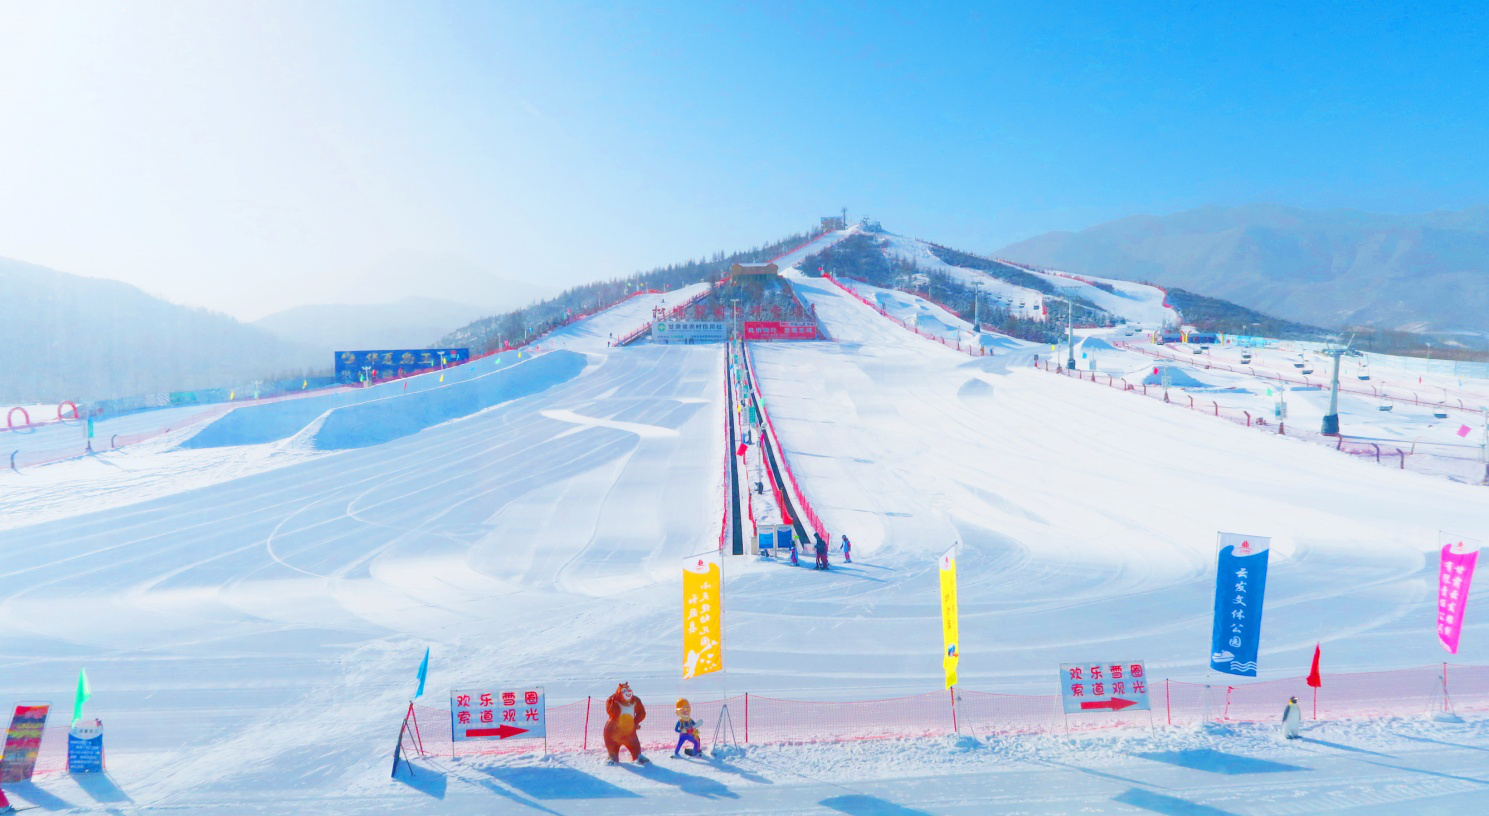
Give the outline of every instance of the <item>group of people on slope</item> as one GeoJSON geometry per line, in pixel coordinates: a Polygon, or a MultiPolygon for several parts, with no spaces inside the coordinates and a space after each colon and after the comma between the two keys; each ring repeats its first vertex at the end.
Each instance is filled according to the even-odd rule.
{"type": "MultiPolygon", "coordinates": [[[[829,544],[820,533],[813,532],[813,541],[815,560],[813,569],[824,570],[830,569],[828,558],[829,544]]],[[[841,549],[844,563],[852,563],[851,556],[851,543],[846,535],[841,535],[841,549]]],[[[795,541],[793,537],[790,555],[790,563],[794,566],[799,566],[798,553],[795,541]]]]}

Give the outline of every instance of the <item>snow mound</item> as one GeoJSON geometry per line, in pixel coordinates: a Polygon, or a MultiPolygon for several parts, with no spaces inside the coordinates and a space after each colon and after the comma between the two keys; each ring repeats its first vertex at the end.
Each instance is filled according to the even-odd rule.
{"type": "Polygon", "coordinates": [[[342,389],[326,394],[238,407],[207,425],[179,445],[179,449],[203,449],[269,443],[291,438],[301,433],[316,419],[329,411],[383,399],[410,395],[466,381],[517,363],[518,353],[512,352],[440,371],[433,371],[405,379],[382,383],[368,388],[342,389]]]}
{"type": "Polygon", "coordinates": [[[442,423],[467,416],[507,401],[534,394],[577,376],[586,366],[586,355],[570,351],[554,351],[472,379],[423,392],[401,395],[336,409],[329,414],[311,441],[314,448],[320,450],[339,450],[368,447],[408,436],[442,423]]]}
{"type": "Polygon", "coordinates": [[[1145,385],[1161,386],[1163,382],[1163,373],[1168,372],[1171,387],[1180,388],[1204,388],[1213,386],[1195,377],[1186,369],[1173,366],[1158,366],[1144,369],[1141,373],[1145,373],[1141,381],[1145,385]],[[1158,369],[1160,373],[1154,373],[1154,368],[1158,369]]]}
{"type": "Polygon", "coordinates": [[[1102,338],[1092,336],[1084,338],[1077,346],[1078,350],[1084,353],[1107,352],[1107,351],[1114,352],[1117,350],[1114,346],[1102,338]]]}

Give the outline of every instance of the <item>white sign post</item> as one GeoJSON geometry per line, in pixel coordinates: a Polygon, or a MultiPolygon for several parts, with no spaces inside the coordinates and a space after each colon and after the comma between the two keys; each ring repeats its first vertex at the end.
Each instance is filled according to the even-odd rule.
{"type": "Polygon", "coordinates": [[[1151,712],[1147,674],[1143,661],[1137,660],[1119,661],[1096,661],[1072,664],[1060,664],[1060,676],[1063,710],[1067,718],[1069,714],[1106,713],[1128,710],[1151,712]]]}
{"type": "Polygon", "coordinates": [[[546,752],[546,699],[543,687],[528,687],[516,690],[465,689],[451,691],[450,702],[452,743],[477,740],[544,739],[546,752]]]}

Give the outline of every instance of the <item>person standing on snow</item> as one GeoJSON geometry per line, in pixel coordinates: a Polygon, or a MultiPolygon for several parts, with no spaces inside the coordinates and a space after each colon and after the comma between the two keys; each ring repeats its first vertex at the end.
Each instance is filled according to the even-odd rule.
{"type": "Polygon", "coordinates": [[[842,550],[844,563],[851,563],[851,543],[847,536],[844,533],[841,537],[841,548],[842,550]]]}
{"type": "Polygon", "coordinates": [[[814,533],[814,545],[816,557],[816,564],[814,568],[820,570],[825,570],[829,568],[828,563],[828,546],[826,542],[819,533],[814,533]]]}
{"type": "Polygon", "coordinates": [[[1289,698],[1282,717],[1282,729],[1285,739],[1300,739],[1301,713],[1297,696],[1289,698]]]}

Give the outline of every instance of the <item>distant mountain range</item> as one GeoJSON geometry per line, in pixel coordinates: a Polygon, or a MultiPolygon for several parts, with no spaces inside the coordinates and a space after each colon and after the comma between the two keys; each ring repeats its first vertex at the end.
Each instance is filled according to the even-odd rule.
{"type": "Polygon", "coordinates": [[[428,298],[409,298],[397,303],[354,305],[345,304],[300,306],[259,319],[250,325],[268,331],[285,340],[316,350],[329,365],[332,351],[351,349],[391,349],[428,347],[448,333],[490,313],[475,306],[428,298]]]}
{"type": "Polygon", "coordinates": [[[1350,210],[1313,211],[1273,205],[1210,207],[1163,216],[1132,216],[1074,232],[1053,232],[1010,245],[994,253],[1000,257],[1055,269],[1180,287],[1289,319],[1324,326],[1365,325],[1404,330],[1489,337],[1489,206],[1419,215],[1383,215],[1350,210]]]}
{"type": "Polygon", "coordinates": [[[219,313],[172,304],[122,282],[69,274],[33,264],[0,258],[0,402],[0,409],[13,404],[79,402],[144,394],[250,384],[255,380],[293,378],[332,368],[334,350],[352,348],[416,348],[430,345],[446,333],[488,312],[478,307],[431,299],[411,298],[398,303],[298,307],[246,324],[219,313]]]}
{"type": "Polygon", "coordinates": [[[281,376],[297,376],[312,368],[329,368],[330,358],[219,313],[171,304],[124,283],[69,274],[23,262],[0,258],[0,348],[5,350],[0,367],[0,405],[30,402],[84,401],[141,394],[232,385],[281,376]]]}

